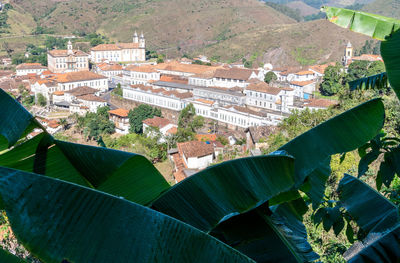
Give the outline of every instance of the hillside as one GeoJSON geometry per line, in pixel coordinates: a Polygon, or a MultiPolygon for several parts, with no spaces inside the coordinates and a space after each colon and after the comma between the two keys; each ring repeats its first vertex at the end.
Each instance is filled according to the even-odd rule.
{"type": "Polygon", "coordinates": [[[304,16],[306,16],[318,13],[320,11],[316,8],[312,7],[301,1],[294,1],[287,4],[285,5],[291,8],[296,10],[297,9],[299,10],[301,15],[304,16]]]}
{"type": "MultiPolygon", "coordinates": [[[[269,62],[279,66],[290,65],[305,65],[341,59],[343,51],[343,45],[349,40],[358,48],[362,46],[366,39],[360,35],[339,28],[323,20],[319,20],[305,23],[299,23],[256,0],[204,0],[200,1],[192,0],[139,0],[135,2],[120,0],[109,1],[103,0],[9,0],[17,13],[10,16],[17,22],[19,17],[24,17],[25,22],[15,29],[22,34],[37,27],[33,20],[39,25],[58,34],[79,34],[93,32],[97,32],[107,36],[113,41],[130,41],[134,30],[143,31],[146,37],[148,50],[155,50],[165,54],[170,58],[187,54],[195,56],[202,53],[217,60],[232,62],[241,61],[243,57],[257,65],[269,62]]],[[[26,42],[14,40],[20,46],[26,42]]],[[[343,2],[348,0],[334,0],[343,2]]]]}
{"type": "Polygon", "coordinates": [[[367,5],[363,8],[363,11],[374,13],[399,19],[400,19],[400,0],[375,0],[375,1],[367,5]]]}

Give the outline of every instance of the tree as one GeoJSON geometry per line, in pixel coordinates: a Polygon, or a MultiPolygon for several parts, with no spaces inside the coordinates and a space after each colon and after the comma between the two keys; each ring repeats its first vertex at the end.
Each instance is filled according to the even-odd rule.
{"type": "Polygon", "coordinates": [[[128,114],[130,126],[130,132],[136,133],[139,134],[143,133],[143,122],[145,119],[152,118],[155,116],[161,117],[161,110],[157,108],[154,108],[146,104],[141,104],[133,110],[130,110],[128,114]]]}
{"type": "Polygon", "coordinates": [[[266,73],[264,80],[267,83],[271,83],[269,82],[273,81],[277,80],[277,77],[275,73],[271,71],[270,71],[266,73]]]}
{"type": "Polygon", "coordinates": [[[42,95],[44,94],[38,93],[37,96],[37,104],[43,107],[47,105],[47,99],[42,95]]]}
{"type": "Polygon", "coordinates": [[[69,124],[66,118],[61,118],[59,121],[59,123],[65,131],[66,130],[67,130],[69,126],[69,124]]]}
{"type": "Polygon", "coordinates": [[[121,86],[121,85],[122,84],[118,83],[116,88],[113,90],[113,94],[114,94],[121,97],[123,96],[123,92],[121,86]]]}
{"type": "Polygon", "coordinates": [[[196,115],[196,111],[194,106],[191,102],[182,110],[179,116],[178,123],[178,131],[177,133],[178,141],[182,142],[183,141],[194,140],[196,132],[196,131],[204,126],[204,118],[201,116],[196,115]]]}
{"type": "Polygon", "coordinates": [[[320,90],[322,94],[327,96],[331,96],[338,93],[343,87],[344,74],[344,70],[342,66],[338,63],[334,66],[329,66],[326,68],[322,83],[321,82],[320,90]]]}

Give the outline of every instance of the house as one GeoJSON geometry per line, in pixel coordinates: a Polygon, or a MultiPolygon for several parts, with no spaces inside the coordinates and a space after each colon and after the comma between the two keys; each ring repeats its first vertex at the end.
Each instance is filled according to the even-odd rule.
{"type": "Polygon", "coordinates": [[[212,145],[204,142],[196,141],[188,141],[190,142],[177,143],[177,147],[180,155],[186,167],[190,169],[203,169],[210,165],[213,161],[214,157],[214,150],[212,145]]]}
{"type": "Polygon", "coordinates": [[[215,70],[220,67],[209,66],[196,64],[183,64],[176,61],[170,61],[172,62],[163,63],[156,65],[155,68],[162,74],[179,76],[184,77],[189,77],[198,74],[203,74],[207,73],[211,71],[215,71],[215,70]]]}
{"type": "Polygon", "coordinates": [[[156,81],[160,80],[160,73],[151,65],[143,65],[139,66],[135,65],[128,65],[123,71],[123,83],[132,85],[139,84],[148,85],[148,83],[152,81],[156,81]]]}
{"type": "Polygon", "coordinates": [[[167,119],[156,116],[152,118],[149,118],[143,121],[143,133],[148,135],[146,136],[155,136],[154,131],[151,129],[153,128],[157,129],[160,133],[162,137],[160,138],[159,142],[161,143],[166,141],[165,138],[167,136],[174,133],[173,128],[177,129],[177,125],[176,125],[172,123],[168,120],[167,119]]]}
{"type": "Polygon", "coordinates": [[[289,106],[293,106],[294,89],[288,88],[282,88],[272,87],[268,84],[261,81],[257,83],[252,83],[245,89],[246,99],[246,103],[248,106],[266,109],[274,111],[290,112],[289,106]]]}
{"type": "Polygon", "coordinates": [[[294,81],[290,82],[290,86],[293,90],[294,88],[294,96],[304,99],[310,99],[313,95],[313,93],[316,89],[316,82],[313,80],[310,80],[306,81],[294,81]]]}
{"type": "Polygon", "coordinates": [[[323,78],[325,71],[328,67],[329,66],[335,66],[335,63],[333,62],[331,63],[329,63],[321,65],[317,65],[311,66],[309,67],[309,71],[315,72],[314,73],[317,78],[323,78]]]}
{"type": "Polygon", "coordinates": [[[245,88],[250,84],[249,79],[257,79],[263,82],[264,76],[261,71],[251,69],[233,68],[228,69],[217,69],[213,77],[213,82],[214,86],[221,87],[231,88],[238,87],[245,88]]]}
{"type": "Polygon", "coordinates": [[[66,91],[71,90],[75,88],[83,86],[87,86],[102,92],[108,91],[108,77],[89,71],[80,71],[76,72],[73,72],[58,74],[55,77],[51,78],[58,83],[58,91],[66,91]]]}
{"type": "Polygon", "coordinates": [[[47,70],[47,67],[43,66],[39,63],[23,63],[16,66],[16,75],[19,76],[25,76],[31,73],[36,74],[38,74],[37,75],[46,70],[47,70]]]}
{"type": "Polygon", "coordinates": [[[307,108],[311,110],[315,110],[326,109],[330,107],[338,104],[338,102],[333,100],[324,99],[320,98],[322,99],[311,99],[304,102],[304,108],[307,108]]]}
{"type": "Polygon", "coordinates": [[[101,44],[92,48],[91,51],[91,60],[95,63],[99,63],[105,60],[108,60],[112,62],[118,62],[131,63],[138,62],[146,60],[145,53],[145,39],[142,32],[140,39],[135,31],[133,38],[133,42],[129,43],[104,44],[101,44]]]}
{"type": "Polygon", "coordinates": [[[105,76],[111,81],[113,77],[118,76],[116,75],[122,74],[123,70],[123,69],[122,65],[115,63],[100,63],[95,66],[95,72],[101,75],[105,76]]]}
{"type": "Polygon", "coordinates": [[[45,97],[49,104],[53,103],[52,102],[52,94],[58,90],[58,84],[56,81],[49,79],[40,79],[36,81],[35,81],[33,85],[31,85],[31,90],[34,94],[36,99],[38,95],[38,94],[42,94],[45,97]]]}
{"type": "Polygon", "coordinates": [[[82,86],[66,91],[64,93],[64,99],[65,101],[70,103],[75,100],[77,99],[77,97],[91,94],[92,95],[99,95],[99,91],[95,89],[91,88],[87,86],[82,86]]]}
{"type": "Polygon", "coordinates": [[[111,110],[109,112],[109,119],[114,123],[116,132],[122,134],[127,134],[129,133],[129,129],[130,127],[128,115],[129,111],[124,109],[118,108],[119,109],[111,110]]]}
{"type": "Polygon", "coordinates": [[[69,39],[67,46],[67,50],[54,50],[48,51],[47,57],[48,65],[49,70],[55,73],[62,73],[78,71],[89,71],[89,55],[84,52],[80,50],[74,50],[71,42],[69,39]]]}
{"type": "Polygon", "coordinates": [[[314,80],[316,79],[316,75],[313,71],[307,70],[303,70],[301,71],[300,71],[288,74],[287,77],[287,81],[291,82],[292,81],[305,81],[314,80]]]}
{"type": "MultiPolygon", "coordinates": [[[[103,107],[107,106],[107,102],[103,99],[99,97],[92,94],[86,94],[88,95],[84,95],[76,97],[76,100],[71,103],[71,105],[79,106],[80,109],[83,109],[82,106],[90,112],[91,112],[95,113],[99,107],[103,107]]],[[[74,110],[76,110],[76,106],[69,109],[71,113],[74,113],[74,110]]]]}

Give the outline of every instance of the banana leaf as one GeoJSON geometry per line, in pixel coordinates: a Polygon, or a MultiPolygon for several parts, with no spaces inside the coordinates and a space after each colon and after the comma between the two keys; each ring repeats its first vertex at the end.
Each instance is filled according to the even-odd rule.
{"type": "Polygon", "coordinates": [[[0,248],[0,262],[5,263],[25,263],[27,262],[22,259],[21,259],[14,255],[0,248]]]}
{"type": "Polygon", "coordinates": [[[400,224],[392,230],[386,232],[380,233],[372,233],[367,236],[368,237],[361,242],[355,243],[349,250],[345,252],[344,257],[349,263],[353,263],[376,262],[385,263],[400,262],[400,224]]]}
{"type": "Polygon", "coordinates": [[[287,205],[283,204],[273,207],[273,212],[269,209],[267,203],[246,213],[234,217],[222,223],[210,233],[225,243],[233,247],[252,258],[257,262],[311,262],[320,258],[312,249],[310,245],[307,241],[307,234],[304,225],[297,218],[287,205]]]}
{"type": "Polygon", "coordinates": [[[392,228],[400,222],[398,207],[391,202],[375,190],[360,180],[350,175],[345,175],[343,179],[340,182],[338,187],[339,197],[341,202],[349,214],[366,233],[375,232],[382,232],[392,228]]]}
{"type": "Polygon", "coordinates": [[[326,183],[328,179],[331,174],[331,169],[330,165],[331,159],[329,156],[326,160],[309,175],[309,184],[313,186],[307,191],[306,192],[307,196],[311,199],[312,203],[313,209],[317,209],[321,202],[323,198],[325,193],[326,183]]]}
{"type": "Polygon", "coordinates": [[[184,223],[153,210],[123,199],[95,190],[48,177],[7,168],[0,167],[0,194],[14,233],[20,242],[33,254],[44,262],[157,262],[254,262],[249,258],[214,238],[184,223]]]}
{"type": "Polygon", "coordinates": [[[400,29],[394,33],[384,41],[381,44],[381,55],[384,61],[390,84],[396,93],[397,97],[400,98],[400,54],[399,50],[400,46],[400,29]]]}
{"type": "Polygon", "coordinates": [[[16,147],[0,156],[0,166],[36,173],[78,184],[83,186],[90,187],[118,196],[137,203],[145,205],[149,203],[170,187],[169,185],[153,165],[144,157],[136,154],[98,147],[94,147],[55,140],[47,133],[42,133],[30,140],[17,146],[16,147]]]}
{"type": "Polygon", "coordinates": [[[0,151],[8,148],[15,144],[20,138],[28,133],[36,127],[40,127],[40,125],[27,110],[22,107],[19,103],[7,94],[4,90],[0,89],[0,105],[2,106],[2,110],[0,112],[0,151]]]}
{"type": "Polygon", "coordinates": [[[208,232],[215,228],[219,223],[239,214],[244,213],[265,203],[270,199],[282,192],[288,191],[294,184],[294,161],[292,157],[275,155],[276,156],[263,156],[237,159],[212,166],[188,178],[170,189],[153,202],[152,208],[185,222],[203,231],[208,232]]]}
{"type": "Polygon", "coordinates": [[[331,7],[322,7],[322,11],[326,13],[328,20],[342,27],[347,28],[355,32],[361,33],[382,41],[400,28],[400,20],[395,19],[373,14],[341,8],[331,7]]]}
{"type": "MultiPolygon", "coordinates": [[[[299,136],[283,146],[279,150],[285,151],[295,158],[295,188],[299,187],[304,183],[305,179],[313,173],[315,169],[321,166],[331,155],[351,151],[363,145],[376,136],[383,126],[385,116],[384,107],[381,99],[373,99],[347,111],[319,125],[299,136]]],[[[324,188],[322,184],[324,180],[310,180],[311,188],[324,188]]],[[[312,202],[320,202],[320,194],[318,195],[310,195],[310,198],[318,198],[312,202]]]]}
{"type": "Polygon", "coordinates": [[[353,91],[357,89],[384,89],[388,88],[388,82],[387,73],[385,72],[386,73],[382,73],[367,77],[352,81],[348,83],[351,91],[353,91]]]}

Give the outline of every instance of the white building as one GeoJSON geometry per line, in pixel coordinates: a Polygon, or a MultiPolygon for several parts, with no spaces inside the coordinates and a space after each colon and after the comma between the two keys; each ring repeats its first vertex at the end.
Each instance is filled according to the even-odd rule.
{"type": "Polygon", "coordinates": [[[113,77],[122,74],[123,70],[123,69],[122,65],[115,63],[100,63],[95,66],[95,72],[101,75],[105,76],[111,81],[113,77]]]}
{"type": "Polygon", "coordinates": [[[156,81],[160,80],[160,73],[151,65],[144,65],[140,66],[134,65],[128,65],[123,72],[123,83],[126,84],[130,85],[141,84],[146,85],[150,83],[148,82],[156,81]]]}
{"type": "MultiPolygon", "coordinates": [[[[99,97],[92,94],[87,94],[89,95],[78,96],[75,101],[72,102],[71,105],[76,104],[76,105],[80,105],[80,107],[84,106],[87,107],[88,111],[95,113],[99,107],[103,107],[107,106],[107,102],[103,99],[99,97]]],[[[73,113],[75,112],[70,107],[70,112],[73,113]]]]}
{"type": "Polygon", "coordinates": [[[212,145],[204,142],[196,141],[188,141],[190,142],[177,143],[177,147],[180,155],[183,160],[186,167],[190,169],[202,169],[207,167],[213,162],[214,156],[214,149],[212,145]]]}
{"type": "Polygon", "coordinates": [[[129,123],[129,116],[128,118],[129,111],[124,109],[118,108],[120,109],[110,110],[109,113],[109,119],[113,122],[115,126],[115,130],[117,133],[124,134],[124,135],[129,133],[130,124],[129,123]]]}
{"type": "Polygon", "coordinates": [[[120,62],[129,63],[145,61],[146,60],[145,53],[145,39],[142,32],[140,39],[135,31],[132,43],[127,43],[105,44],[101,44],[91,49],[91,58],[92,62],[97,63],[107,60],[114,62],[120,62]]]}
{"type": "Polygon", "coordinates": [[[213,86],[230,88],[239,87],[243,88],[247,87],[250,83],[250,79],[257,79],[263,82],[264,76],[260,71],[256,70],[249,69],[233,68],[227,69],[217,69],[213,77],[213,86]]]}
{"type": "Polygon", "coordinates": [[[294,81],[290,82],[290,86],[293,90],[294,88],[294,96],[304,99],[308,99],[312,97],[313,93],[316,89],[316,83],[314,80],[311,80],[307,81],[294,81]]]}
{"type": "Polygon", "coordinates": [[[153,129],[157,129],[160,133],[161,134],[161,138],[159,140],[160,143],[166,142],[166,137],[170,134],[172,129],[177,129],[177,125],[176,125],[172,123],[168,120],[167,119],[155,116],[155,117],[147,119],[143,121],[143,133],[147,135],[148,136],[155,136],[154,131],[153,129]]]}
{"type": "Polygon", "coordinates": [[[47,56],[48,66],[49,70],[55,73],[61,73],[79,71],[89,71],[89,55],[82,51],[78,50],[74,50],[71,41],[69,41],[67,46],[67,50],[52,50],[48,52],[47,56]]]}
{"type": "Polygon", "coordinates": [[[108,77],[89,71],[80,71],[76,72],[72,72],[60,74],[56,75],[53,79],[58,83],[58,91],[66,91],[71,90],[75,88],[83,86],[87,86],[102,92],[108,91],[108,77]]]}
{"type": "Polygon", "coordinates": [[[47,69],[47,67],[43,66],[39,63],[23,63],[21,64],[16,66],[16,75],[19,76],[25,76],[29,74],[34,74],[38,75],[44,71],[48,70],[47,69]]]}

